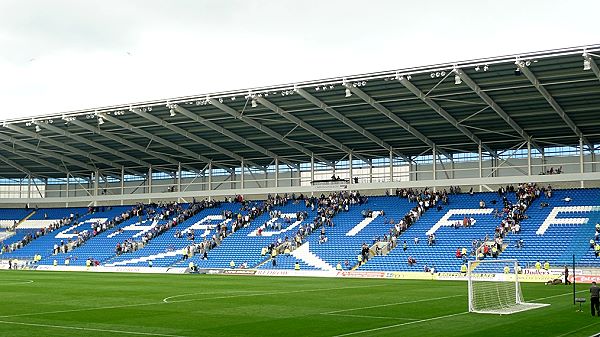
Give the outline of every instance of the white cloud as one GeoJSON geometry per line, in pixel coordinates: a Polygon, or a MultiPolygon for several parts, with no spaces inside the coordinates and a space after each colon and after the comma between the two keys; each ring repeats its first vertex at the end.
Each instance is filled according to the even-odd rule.
{"type": "Polygon", "coordinates": [[[533,1],[512,1],[423,1],[414,3],[402,1],[232,1],[3,1],[0,5],[0,99],[3,103],[0,119],[28,116],[116,104],[354,74],[522,52],[597,43],[594,14],[600,9],[599,2],[533,1]]]}

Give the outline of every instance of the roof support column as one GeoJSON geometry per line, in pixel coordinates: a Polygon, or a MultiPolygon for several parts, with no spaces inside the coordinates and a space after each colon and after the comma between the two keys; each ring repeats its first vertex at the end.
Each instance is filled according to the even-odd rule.
{"type": "Polygon", "coordinates": [[[314,180],[314,155],[311,154],[310,169],[310,173],[311,185],[314,180]]]}
{"type": "MultiPolygon", "coordinates": [[[[93,194],[94,196],[98,196],[99,182],[99,171],[97,170],[96,169],[92,176],[93,178],[93,194]]],[[[97,201],[94,201],[94,206],[97,206],[97,201]]]]}
{"type": "Polygon", "coordinates": [[[125,204],[124,203],[123,197],[125,193],[124,194],[125,182],[124,178],[125,174],[125,170],[124,166],[121,166],[120,186],[121,200],[121,205],[125,204]]]}
{"type": "Polygon", "coordinates": [[[275,158],[275,186],[276,188],[279,187],[279,159],[277,158],[275,158]]]}
{"type": "Polygon", "coordinates": [[[372,183],[373,181],[373,164],[372,159],[369,159],[368,163],[369,167],[369,183],[372,183]]]}
{"type": "Polygon", "coordinates": [[[28,174],[28,187],[27,192],[28,198],[31,198],[31,185],[32,181],[31,177],[32,178],[30,174],[28,174]]]}
{"type": "Polygon", "coordinates": [[[349,155],[349,179],[351,185],[353,182],[353,158],[351,152],[349,155]]]}
{"type": "MultiPolygon", "coordinates": [[[[435,143],[434,146],[432,148],[432,177],[434,181],[437,180],[437,151],[435,143]]],[[[437,188],[434,186],[433,188],[434,192],[437,192],[437,188]]]]}
{"type": "Polygon", "coordinates": [[[393,182],[394,180],[393,175],[394,171],[393,164],[393,152],[391,148],[390,147],[389,156],[389,168],[390,178],[390,182],[393,182]]]}
{"type": "MultiPolygon", "coordinates": [[[[579,153],[580,169],[580,173],[582,173],[583,174],[585,170],[584,169],[585,162],[584,161],[584,142],[583,137],[580,137],[579,142],[579,153]]],[[[584,182],[582,179],[580,182],[580,187],[583,188],[584,188],[584,182]]]]}
{"type": "MultiPolygon", "coordinates": [[[[481,144],[482,143],[478,144],[478,164],[479,178],[482,178],[483,176],[483,167],[482,148],[481,144]]],[[[479,192],[482,192],[482,185],[480,185],[479,188],[479,192]]]]}
{"type": "MultiPolygon", "coordinates": [[[[212,177],[213,171],[212,166],[212,162],[209,162],[208,165],[208,186],[207,186],[209,191],[213,190],[212,189],[212,177]]],[[[210,200],[213,198],[209,197],[209,201],[210,200]]]]}
{"type": "Polygon", "coordinates": [[[241,164],[241,189],[244,189],[245,187],[245,181],[244,164],[244,160],[242,157],[241,164]]]}
{"type": "MultiPolygon", "coordinates": [[[[148,189],[148,193],[152,193],[152,168],[151,164],[148,168],[148,177],[147,181],[148,189]]],[[[151,201],[149,198],[148,202],[150,203],[151,201]]]]}
{"type": "MultiPolygon", "coordinates": [[[[66,198],[69,198],[70,186],[70,181],[69,174],[67,171],[66,180],[66,198]]],[[[68,208],[68,205],[67,206],[68,208]]]]}
{"type": "Polygon", "coordinates": [[[529,140],[527,143],[527,151],[528,155],[527,159],[528,171],[527,169],[528,175],[529,176],[533,175],[532,174],[532,154],[531,143],[529,140]]]}
{"type": "Polygon", "coordinates": [[[181,192],[181,162],[178,162],[177,177],[177,192],[181,192]]]}

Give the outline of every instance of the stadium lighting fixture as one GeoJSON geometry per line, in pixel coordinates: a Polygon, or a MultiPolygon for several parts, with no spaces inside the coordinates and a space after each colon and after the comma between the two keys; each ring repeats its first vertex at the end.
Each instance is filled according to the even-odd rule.
{"type": "Polygon", "coordinates": [[[103,125],[104,123],[104,121],[102,117],[98,117],[98,125],[103,125]]]}
{"type": "Polygon", "coordinates": [[[480,66],[478,65],[473,69],[476,71],[480,71],[480,66]]]}
{"type": "Polygon", "coordinates": [[[457,73],[454,77],[454,84],[457,85],[458,85],[462,83],[462,81],[459,75],[457,73]]]}
{"type": "Polygon", "coordinates": [[[583,65],[583,70],[586,71],[591,69],[591,63],[590,59],[586,58],[585,60],[584,58],[583,65]]]}
{"type": "Polygon", "coordinates": [[[515,77],[516,76],[520,76],[521,75],[521,71],[519,67],[517,67],[514,72],[515,77]]]}
{"type": "Polygon", "coordinates": [[[256,108],[258,105],[256,100],[254,99],[252,99],[251,104],[252,108],[256,108]]]}
{"type": "Polygon", "coordinates": [[[345,97],[347,98],[352,96],[352,93],[350,89],[348,88],[346,88],[345,91],[345,97]]]}
{"type": "Polygon", "coordinates": [[[485,66],[484,64],[483,71],[488,71],[489,67],[487,64],[485,66]]]}
{"type": "Polygon", "coordinates": [[[168,111],[170,111],[170,115],[171,117],[175,117],[176,115],[176,113],[174,109],[172,108],[168,111]]]}
{"type": "Polygon", "coordinates": [[[40,126],[38,125],[36,125],[35,128],[35,132],[40,132],[41,130],[40,126]]]}

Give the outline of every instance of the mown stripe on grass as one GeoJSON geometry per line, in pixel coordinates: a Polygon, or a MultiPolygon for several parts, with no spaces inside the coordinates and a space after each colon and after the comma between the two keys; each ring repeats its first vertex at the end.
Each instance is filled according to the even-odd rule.
{"type": "Polygon", "coordinates": [[[8,324],[39,327],[74,330],[88,331],[105,332],[123,334],[125,334],[151,336],[180,337],[187,337],[187,336],[158,333],[141,332],[109,329],[92,328],[84,327],[57,325],[44,324],[36,323],[31,323],[8,321],[0,320],[0,324],[8,324]]]}

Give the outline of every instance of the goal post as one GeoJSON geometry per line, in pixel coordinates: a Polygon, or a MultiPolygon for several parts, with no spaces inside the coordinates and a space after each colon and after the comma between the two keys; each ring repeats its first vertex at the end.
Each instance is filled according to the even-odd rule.
{"type": "Polygon", "coordinates": [[[518,261],[513,259],[509,260],[494,260],[469,261],[467,271],[469,312],[499,314],[510,314],[518,312],[546,306],[549,304],[530,303],[524,302],[519,281],[519,268],[518,261]]]}

